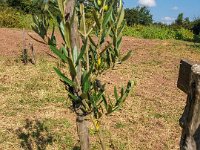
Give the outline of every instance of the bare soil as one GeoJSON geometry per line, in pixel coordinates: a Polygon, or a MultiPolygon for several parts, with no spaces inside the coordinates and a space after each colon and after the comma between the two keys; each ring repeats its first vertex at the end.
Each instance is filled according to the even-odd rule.
{"type": "MultiPolygon", "coordinates": [[[[179,64],[181,58],[185,58],[197,62],[200,58],[200,50],[192,43],[180,41],[168,40],[152,40],[138,39],[130,37],[124,37],[122,47],[122,53],[124,54],[129,50],[134,51],[131,57],[128,61],[112,70],[103,74],[102,79],[107,85],[109,95],[112,96],[113,86],[125,86],[128,80],[133,80],[135,84],[134,88],[122,109],[115,113],[111,116],[103,118],[102,124],[105,140],[108,146],[111,142],[116,145],[115,149],[127,149],[132,150],[145,149],[179,149],[179,143],[181,132],[178,121],[183,111],[186,99],[186,95],[175,86],[178,78],[179,64]]],[[[49,75],[44,78],[39,76],[34,67],[30,66],[25,67],[21,65],[16,65],[13,61],[20,57],[23,44],[23,34],[22,30],[12,29],[0,28],[0,59],[0,68],[0,99],[0,149],[19,149],[19,142],[13,133],[6,133],[10,130],[22,125],[23,121],[30,115],[42,119],[50,118],[53,119],[60,119],[67,118],[71,125],[72,130],[67,130],[72,137],[78,139],[74,134],[76,130],[74,122],[75,119],[72,113],[65,108],[62,103],[45,103],[45,107],[39,107],[29,112],[31,108],[28,103],[22,107],[19,100],[15,102],[18,106],[11,105],[10,99],[19,99],[29,93],[24,88],[21,95],[15,95],[15,98],[12,97],[13,92],[5,92],[2,87],[7,87],[16,86],[12,83],[18,84],[21,82],[29,80],[30,76],[42,78],[40,82],[48,81],[48,90],[55,89],[54,85],[61,91],[64,93],[64,88],[60,85],[56,85],[58,79],[53,79],[54,74],[51,70],[49,75]],[[11,137],[16,140],[3,140],[3,137],[11,137]],[[25,70],[21,71],[13,70],[17,67],[25,70]],[[5,113],[13,112],[11,111],[16,110],[11,116],[5,113]],[[18,113],[17,109],[27,109],[18,113]],[[23,79],[19,80],[23,74],[23,79]],[[23,93],[24,89],[27,93],[23,93]],[[30,73],[28,78],[27,73],[30,73]],[[16,121],[17,125],[15,126],[16,121]]],[[[44,56],[48,59],[49,50],[47,46],[32,39],[29,35],[40,41],[42,41],[36,34],[31,31],[26,31],[26,42],[27,48],[29,43],[33,43],[38,56],[44,56]]],[[[14,91],[16,94],[20,87],[15,87],[14,91]]],[[[93,144],[93,149],[98,149],[98,145],[93,144]]],[[[37,88],[32,91],[32,96],[38,95],[34,92],[37,88]]],[[[56,146],[48,149],[58,149],[56,146]]],[[[65,146],[60,149],[70,149],[65,146]]],[[[36,67],[36,70],[40,71],[41,68],[36,67]]],[[[93,135],[91,141],[95,141],[93,135]]],[[[43,94],[48,91],[43,90],[43,94]]],[[[60,132],[59,128],[55,130],[60,132]]],[[[50,67],[46,64],[49,70],[50,67]]],[[[54,93],[52,90],[50,94],[54,93]]]]}

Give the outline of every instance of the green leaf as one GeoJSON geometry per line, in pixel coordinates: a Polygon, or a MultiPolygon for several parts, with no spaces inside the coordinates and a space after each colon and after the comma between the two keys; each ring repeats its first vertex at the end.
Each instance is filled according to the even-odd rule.
{"type": "Polygon", "coordinates": [[[118,100],[118,96],[116,87],[115,85],[114,90],[115,99],[118,100]]]}
{"type": "Polygon", "coordinates": [[[102,37],[100,43],[101,44],[103,44],[105,42],[105,38],[110,34],[111,28],[107,29],[105,28],[103,31],[102,37]]]}
{"type": "Polygon", "coordinates": [[[59,26],[59,30],[64,41],[65,42],[66,42],[65,35],[65,31],[63,23],[60,19],[61,18],[57,17],[57,23],[59,24],[58,28],[59,26]]]}
{"type": "Polygon", "coordinates": [[[117,23],[117,28],[119,28],[124,19],[125,12],[123,8],[121,8],[119,19],[117,23]]]}
{"type": "Polygon", "coordinates": [[[56,42],[57,44],[56,39],[56,38],[54,34],[55,32],[55,25],[53,25],[53,29],[52,32],[51,37],[48,41],[48,45],[51,45],[56,46],[56,42]]]}
{"type": "Polygon", "coordinates": [[[82,98],[80,99],[88,99],[88,95],[86,93],[82,93],[80,97],[82,98]]]}
{"type": "Polygon", "coordinates": [[[75,86],[74,82],[69,79],[62,73],[61,72],[60,70],[54,67],[55,72],[56,72],[61,79],[70,86],[75,86]]]}
{"type": "Polygon", "coordinates": [[[127,60],[131,55],[132,51],[130,50],[121,60],[122,62],[127,60]]]}
{"type": "Polygon", "coordinates": [[[98,27],[99,28],[100,28],[100,24],[99,19],[97,15],[96,11],[92,11],[94,12],[92,13],[95,21],[98,27]]]}
{"type": "Polygon", "coordinates": [[[61,33],[63,38],[64,38],[64,40],[68,48],[71,48],[71,40],[69,39],[71,39],[70,35],[71,35],[70,23],[69,22],[63,23],[65,22],[61,21],[59,27],[61,33]]]}
{"type": "Polygon", "coordinates": [[[76,44],[73,49],[73,59],[74,65],[77,61],[78,57],[78,50],[76,44]]]}
{"type": "Polygon", "coordinates": [[[124,92],[129,93],[132,87],[132,82],[130,80],[127,85],[126,91],[124,92]]]}
{"type": "Polygon", "coordinates": [[[103,21],[103,27],[106,27],[107,23],[110,21],[113,10],[113,7],[110,7],[110,8],[106,14],[103,21]]]}
{"type": "Polygon", "coordinates": [[[64,15],[64,4],[63,6],[64,1],[62,0],[57,0],[59,9],[62,15],[63,17],[64,15]]]}
{"type": "Polygon", "coordinates": [[[68,93],[69,96],[72,100],[77,101],[80,99],[78,97],[69,92],[68,93]]]}
{"type": "Polygon", "coordinates": [[[113,112],[113,109],[111,105],[108,105],[107,115],[108,114],[109,114],[113,112]]]}
{"type": "Polygon", "coordinates": [[[66,57],[68,62],[69,67],[71,76],[73,80],[75,78],[77,73],[76,74],[76,70],[72,60],[68,57],[66,57]]]}
{"type": "Polygon", "coordinates": [[[64,53],[64,55],[68,57],[68,52],[64,46],[63,45],[60,49],[60,51],[64,53]]]}
{"type": "Polygon", "coordinates": [[[88,92],[90,88],[90,80],[89,82],[88,80],[84,82],[83,87],[83,93],[88,93],[88,92]]]}
{"type": "Polygon", "coordinates": [[[82,43],[85,45],[83,45],[80,53],[77,59],[76,64],[77,65],[78,65],[80,58],[81,60],[87,48],[88,40],[88,38],[86,38],[86,40],[82,43]]]}
{"type": "Polygon", "coordinates": [[[96,93],[93,93],[92,96],[92,98],[90,102],[92,103],[93,107],[97,109],[96,101],[97,97],[96,93]]]}
{"type": "Polygon", "coordinates": [[[121,98],[124,94],[124,88],[122,86],[121,91],[121,98]]]}
{"type": "Polygon", "coordinates": [[[84,4],[82,3],[81,2],[80,7],[81,18],[80,23],[80,32],[84,34],[86,32],[85,27],[85,17],[84,8],[84,4]]]}
{"type": "Polygon", "coordinates": [[[98,0],[94,0],[94,6],[98,11],[100,9],[98,4],[97,1],[98,0]]]}
{"type": "Polygon", "coordinates": [[[124,96],[122,96],[118,99],[117,100],[115,106],[115,107],[119,107],[123,100],[122,97],[124,96]]]}
{"type": "Polygon", "coordinates": [[[105,91],[100,91],[97,95],[96,99],[96,103],[100,102],[98,101],[101,100],[102,96],[104,92],[105,91]]]}
{"type": "Polygon", "coordinates": [[[132,87],[132,83],[130,80],[127,85],[127,87],[125,93],[123,87],[121,90],[121,96],[116,102],[115,107],[120,107],[121,103],[123,103],[127,97],[132,87]]]}
{"type": "Polygon", "coordinates": [[[118,38],[117,45],[117,47],[118,49],[122,41],[122,36],[119,40],[118,38]]]}
{"type": "Polygon", "coordinates": [[[94,64],[92,64],[90,69],[88,73],[87,72],[83,79],[82,84],[83,84],[88,81],[91,74],[92,73],[94,64]]]}
{"type": "Polygon", "coordinates": [[[120,28],[118,30],[118,35],[120,35],[123,31],[126,25],[126,21],[124,19],[123,21],[120,28]]]}
{"type": "Polygon", "coordinates": [[[58,50],[55,46],[50,45],[50,47],[51,51],[55,54],[62,60],[66,62],[67,61],[67,57],[63,54],[62,53],[62,52],[58,50]]]}
{"type": "Polygon", "coordinates": [[[104,94],[103,93],[102,97],[104,104],[104,106],[107,112],[108,109],[108,104],[104,94]]]}
{"type": "Polygon", "coordinates": [[[69,48],[73,48],[71,46],[71,30],[70,23],[68,22],[67,21],[64,27],[66,29],[64,30],[65,32],[64,36],[65,34],[65,39],[66,43],[69,48]]]}

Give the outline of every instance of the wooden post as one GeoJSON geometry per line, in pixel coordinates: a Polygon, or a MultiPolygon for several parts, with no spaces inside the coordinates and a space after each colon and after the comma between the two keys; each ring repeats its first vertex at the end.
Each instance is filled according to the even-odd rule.
{"type": "Polygon", "coordinates": [[[35,50],[32,43],[30,43],[30,47],[32,58],[31,57],[31,62],[32,64],[36,64],[36,57],[35,50]]]}
{"type": "Polygon", "coordinates": [[[23,27],[23,33],[22,37],[23,35],[22,39],[23,37],[22,41],[23,39],[22,44],[22,60],[25,65],[28,63],[28,51],[26,47],[26,39],[25,35],[26,37],[25,30],[23,27]]]}
{"type": "Polygon", "coordinates": [[[179,121],[180,125],[183,129],[182,130],[182,134],[180,144],[180,150],[200,150],[200,65],[194,64],[191,69],[191,74],[189,87],[187,101],[185,109],[183,114],[179,121]]]}

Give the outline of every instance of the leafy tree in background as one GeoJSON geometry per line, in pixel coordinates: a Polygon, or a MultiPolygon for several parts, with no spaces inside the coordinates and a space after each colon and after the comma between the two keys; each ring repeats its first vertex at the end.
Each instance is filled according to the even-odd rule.
{"type": "Polygon", "coordinates": [[[192,23],[189,18],[189,17],[184,18],[184,14],[183,13],[179,13],[181,14],[178,14],[177,18],[174,23],[173,23],[169,26],[172,27],[174,29],[178,29],[183,28],[188,30],[192,30],[192,23]]]}
{"type": "Polygon", "coordinates": [[[199,35],[200,33],[200,18],[195,19],[192,23],[192,30],[195,35],[199,35]]]}
{"type": "Polygon", "coordinates": [[[183,13],[180,13],[175,21],[175,24],[180,26],[183,25],[183,19],[184,21],[183,17],[183,13]]]}
{"type": "Polygon", "coordinates": [[[192,25],[190,21],[189,17],[186,17],[183,22],[183,27],[186,29],[190,30],[192,28],[191,24],[192,25]]]}
{"type": "Polygon", "coordinates": [[[130,8],[125,9],[125,18],[127,22],[128,27],[129,26],[132,26],[136,24],[147,25],[153,24],[152,23],[153,21],[152,16],[150,12],[147,7],[141,7],[137,6],[139,7],[128,9],[130,8]]]}

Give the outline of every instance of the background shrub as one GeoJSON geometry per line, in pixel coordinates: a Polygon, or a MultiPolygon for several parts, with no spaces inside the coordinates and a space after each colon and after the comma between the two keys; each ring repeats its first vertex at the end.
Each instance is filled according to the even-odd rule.
{"type": "Polygon", "coordinates": [[[129,27],[127,26],[124,31],[124,35],[129,36],[137,37],[141,38],[152,39],[175,39],[175,31],[172,30],[166,27],[162,27],[153,25],[149,26],[136,25],[136,26],[129,27]]]}
{"type": "Polygon", "coordinates": [[[176,30],[175,34],[176,32],[176,39],[180,40],[189,41],[193,41],[194,39],[194,34],[192,33],[193,32],[187,29],[181,28],[177,30],[176,30]]]}
{"type": "Polygon", "coordinates": [[[15,9],[8,7],[4,6],[0,6],[0,27],[17,28],[23,28],[30,29],[30,26],[32,22],[32,18],[31,15],[25,14],[24,14],[20,11],[18,11],[15,9]]]}
{"type": "Polygon", "coordinates": [[[127,36],[131,36],[140,38],[151,39],[163,39],[161,40],[168,39],[175,39],[189,41],[193,41],[194,39],[194,34],[190,30],[182,28],[178,29],[174,29],[169,27],[153,25],[148,26],[136,25],[131,27],[127,26],[126,27],[123,33],[123,34],[127,36]]]}
{"type": "Polygon", "coordinates": [[[137,6],[139,7],[128,9],[130,8],[125,9],[125,18],[128,26],[136,25],[138,24],[145,25],[149,25],[153,23],[153,18],[151,17],[153,17],[151,13],[150,14],[150,10],[146,7],[141,7],[137,6]]]}

